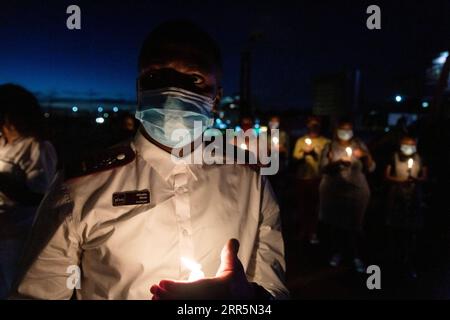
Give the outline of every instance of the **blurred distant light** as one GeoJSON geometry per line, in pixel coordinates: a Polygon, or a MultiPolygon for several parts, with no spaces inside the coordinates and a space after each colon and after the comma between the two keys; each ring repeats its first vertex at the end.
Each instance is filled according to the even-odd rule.
{"type": "Polygon", "coordinates": [[[116,106],[114,107],[113,108],[113,112],[118,112],[119,110],[120,109],[116,106]]]}
{"type": "Polygon", "coordinates": [[[45,112],[44,115],[45,118],[49,118],[50,116],[51,115],[47,112],[45,112]]]}
{"type": "Polygon", "coordinates": [[[389,126],[388,128],[387,126],[384,131],[387,132],[391,131],[390,130],[389,126]]]}
{"type": "Polygon", "coordinates": [[[229,124],[231,123],[231,120],[227,119],[229,120],[226,120],[226,123],[229,124]]]}
{"type": "Polygon", "coordinates": [[[222,118],[223,118],[225,114],[224,111],[220,111],[219,113],[219,117],[222,118]]]}
{"type": "Polygon", "coordinates": [[[103,107],[100,106],[97,108],[98,112],[103,112],[104,108],[103,110],[103,107]]]}
{"type": "Polygon", "coordinates": [[[240,148],[244,150],[247,150],[247,145],[245,143],[241,143],[240,148]]]}
{"type": "Polygon", "coordinates": [[[429,107],[429,103],[427,101],[423,101],[425,102],[422,102],[422,107],[424,108],[428,108],[429,107]]]}
{"type": "Polygon", "coordinates": [[[223,121],[219,118],[215,118],[217,119],[215,121],[217,125],[220,125],[222,122],[223,121]]]}
{"type": "Polygon", "coordinates": [[[103,116],[104,118],[108,118],[109,116],[109,114],[108,113],[104,113],[103,116]]]}
{"type": "Polygon", "coordinates": [[[224,104],[228,104],[233,102],[233,98],[229,96],[225,96],[227,97],[222,98],[221,102],[224,104]]]}
{"type": "Polygon", "coordinates": [[[222,129],[226,129],[227,127],[228,126],[224,123],[220,123],[222,124],[219,124],[219,128],[222,129]]]}
{"type": "Polygon", "coordinates": [[[102,117],[97,117],[96,119],[96,123],[100,124],[104,123],[105,119],[102,117]]]}
{"type": "Polygon", "coordinates": [[[240,126],[236,126],[235,129],[236,132],[238,132],[242,130],[240,126]]]}
{"type": "Polygon", "coordinates": [[[401,97],[403,96],[397,95],[395,97],[395,101],[397,102],[401,102],[403,98],[401,97]]]}
{"type": "Polygon", "coordinates": [[[260,127],[259,123],[255,124],[254,127],[255,129],[259,129],[260,127]]]}
{"type": "Polygon", "coordinates": [[[445,52],[441,52],[438,58],[437,58],[432,61],[436,64],[442,65],[446,63],[445,62],[448,56],[449,56],[449,52],[447,51],[443,51],[445,52]]]}
{"type": "Polygon", "coordinates": [[[77,112],[78,111],[78,107],[77,106],[73,106],[72,109],[73,112],[77,112]]]}
{"type": "Polygon", "coordinates": [[[268,127],[266,126],[261,126],[260,128],[260,132],[267,132],[268,131],[268,127]]]}
{"type": "Polygon", "coordinates": [[[229,106],[231,110],[232,109],[236,108],[237,105],[233,103],[232,102],[229,106]]]}

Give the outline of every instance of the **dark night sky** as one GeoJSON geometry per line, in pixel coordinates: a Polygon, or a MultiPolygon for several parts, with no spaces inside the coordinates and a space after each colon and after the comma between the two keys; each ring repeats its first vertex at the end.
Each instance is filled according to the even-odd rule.
{"type": "Polygon", "coordinates": [[[90,90],[102,97],[134,99],[137,56],[141,43],[148,31],[164,20],[175,18],[189,18],[206,28],[221,46],[225,65],[224,86],[225,94],[233,94],[239,89],[239,72],[240,52],[252,32],[260,32],[264,36],[255,44],[253,54],[252,89],[258,103],[265,108],[309,107],[311,102],[311,78],[317,74],[361,67],[367,96],[371,99],[382,99],[391,94],[388,84],[393,77],[406,74],[423,74],[425,67],[437,53],[447,48],[450,43],[450,1],[392,1],[388,2],[350,1],[317,2],[291,1],[171,1],[124,1],[113,3],[109,1],[41,1],[14,1],[14,5],[2,2],[0,13],[0,82],[15,82],[23,85],[35,92],[65,96],[86,96],[90,90]],[[66,6],[78,3],[82,12],[82,31],[70,31],[66,29],[66,6]],[[369,4],[379,4],[382,11],[382,30],[371,31],[366,28],[366,9],[369,4]]]}

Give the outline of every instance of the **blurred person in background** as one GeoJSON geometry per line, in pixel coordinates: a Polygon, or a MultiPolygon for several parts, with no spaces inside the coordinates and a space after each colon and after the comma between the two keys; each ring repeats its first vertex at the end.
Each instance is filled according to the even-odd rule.
{"type": "Polygon", "coordinates": [[[389,231],[389,240],[390,258],[392,263],[406,269],[411,277],[416,278],[417,276],[413,261],[416,250],[416,245],[417,233],[422,229],[423,225],[421,187],[423,182],[427,180],[428,174],[428,170],[417,150],[417,143],[416,139],[407,135],[400,139],[398,150],[391,156],[391,160],[385,169],[385,178],[390,185],[387,206],[388,206],[386,223],[389,231]]]}
{"type": "Polygon", "coordinates": [[[42,126],[41,121],[42,114],[37,100],[29,91],[17,85],[9,84],[0,85],[0,124],[1,128],[0,147],[0,279],[0,297],[5,298],[12,282],[23,245],[32,223],[37,207],[50,184],[56,169],[57,158],[55,150],[50,142],[41,140],[41,132],[42,126]]]}
{"type": "Polygon", "coordinates": [[[253,119],[250,115],[246,114],[245,114],[241,117],[240,126],[243,132],[247,132],[247,130],[253,130],[254,132],[253,123],[253,119]]]}
{"type": "Polygon", "coordinates": [[[324,174],[320,186],[320,219],[331,228],[332,245],[334,253],[330,261],[331,266],[338,266],[341,262],[344,254],[348,254],[352,259],[357,272],[365,272],[365,266],[359,254],[359,245],[365,213],[370,197],[370,190],[364,173],[374,171],[375,164],[369,151],[365,144],[354,136],[352,123],[346,119],[338,123],[333,141],[325,146],[321,159],[321,168],[324,174]]]}
{"type": "Polygon", "coordinates": [[[298,202],[300,206],[298,213],[298,221],[297,219],[300,240],[306,240],[313,244],[318,244],[317,230],[318,218],[319,192],[319,187],[321,176],[319,167],[320,161],[320,157],[324,148],[331,140],[321,135],[321,123],[318,117],[311,116],[307,120],[306,125],[307,129],[307,133],[299,138],[296,142],[293,154],[293,158],[297,161],[297,168],[296,179],[298,202]]]}
{"type": "Polygon", "coordinates": [[[127,112],[120,116],[119,121],[119,126],[116,139],[114,139],[118,142],[122,142],[126,140],[132,139],[136,133],[137,129],[136,121],[135,116],[127,112]]]}
{"type": "MultiPolygon", "coordinates": [[[[257,132],[254,128],[253,117],[248,114],[245,114],[241,115],[239,126],[240,130],[236,130],[236,133],[233,138],[229,141],[228,142],[242,149],[247,150],[251,149],[250,139],[257,139],[257,132]],[[242,135],[240,134],[245,134],[246,136],[244,140],[242,141],[238,141],[238,135],[242,135]]],[[[257,142],[256,145],[257,147],[257,142]]]]}
{"type": "Polygon", "coordinates": [[[281,166],[287,166],[287,162],[289,157],[289,136],[287,132],[280,127],[280,117],[275,115],[269,119],[268,125],[269,133],[270,135],[270,130],[275,129],[279,130],[279,135],[278,140],[273,141],[274,145],[276,146],[279,153],[280,159],[280,168],[281,170],[281,166]]]}
{"type": "Polygon", "coordinates": [[[283,130],[280,126],[280,117],[275,115],[270,117],[268,124],[268,138],[267,142],[268,146],[268,150],[272,151],[272,144],[276,148],[276,152],[278,152],[279,158],[279,169],[276,175],[269,176],[270,181],[276,194],[279,200],[283,196],[283,192],[286,185],[287,179],[286,174],[286,170],[288,166],[289,154],[289,137],[287,132],[283,130]],[[271,134],[271,130],[278,130],[278,136],[271,134]]]}

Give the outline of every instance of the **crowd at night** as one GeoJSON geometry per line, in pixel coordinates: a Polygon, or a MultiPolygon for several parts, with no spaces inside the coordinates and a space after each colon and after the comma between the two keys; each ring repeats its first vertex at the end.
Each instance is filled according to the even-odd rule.
{"type": "Polygon", "coordinates": [[[450,299],[450,213],[447,192],[450,179],[450,3],[441,0],[423,6],[402,1],[376,4],[341,1],[332,5],[248,1],[211,3],[195,1],[138,1],[131,4],[91,2],[47,4],[39,2],[6,5],[0,16],[0,38],[5,49],[0,54],[0,299],[274,300],[279,299],[450,299]],[[233,149],[233,155],[220,151],[224,164],[190,163],[187,159],[218,141],[233,149]],[[276,157],[276,171],[265,175],[262,153],[266,148],[271,162],[276,157]]]}

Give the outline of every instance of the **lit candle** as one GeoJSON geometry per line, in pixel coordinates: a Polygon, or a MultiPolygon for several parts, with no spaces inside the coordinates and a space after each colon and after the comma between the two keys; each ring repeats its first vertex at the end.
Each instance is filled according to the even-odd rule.
{"type": "Polygon", "coordinates": [[[307,138],[306,137],[305,142],[308,146],[311,146],[312,142],[313,141],[309,138],[307,138]]]}
{"type": "Polygon", "coordinates": [[[277,137],[273,137],[272,140],[272,141],[276,146],[279,142],[279,138],[277,137]]]}
{"type": "Polygon", "coordinates": [[[244,150],[247,150],[247,145],[245,143],[241,143],[240,148],[244,150]]]}
{"type": "Polygon", "coordinates": [[[353,152],[351,147],[346,147],[345,151],[346,151],[348,157],[351,158],[352,156],[352,152],[353,152]]]}
{"type": "Polygon", "coordinates": [[[191,272],[189,276],[188,281],[194,281],[202,279],[206,276],[205,275],[201,269],[202,268],[200,264],[196,263],[196,262],[184,257],[181,257],[181,260],[185,267],[187,267],[191,272]]]}
{"type": "Polygon", "coordinates": [[[408,169],[408,176],[411,177],[413,164],[414,164],[414,160],[411,158],[409,158],[407,163],[408,169]]]}
{"type": "Polygon", "coordinates": [[[409,159],[408,160],[408,169],[410,169],[411,170],[413,166],[414,162],[415,161],[411,158],[409,159]]]}

